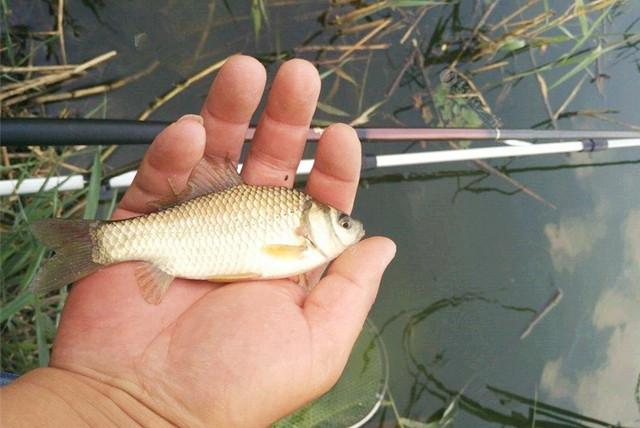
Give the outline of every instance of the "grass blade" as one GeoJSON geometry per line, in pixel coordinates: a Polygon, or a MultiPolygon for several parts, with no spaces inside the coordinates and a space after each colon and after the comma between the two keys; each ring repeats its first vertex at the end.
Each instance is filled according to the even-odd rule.
{"type": "Polygon", "coordinates": [[[351,115],[350,114],[344,111],[332,106],[331,105],[320,102],[317,103],[317,108],[321,111],[328,114],[336,116],[348,117],[351,115]]]}
{"type": "Polygon", "coordinates": [[[589,29],[585,6],[583,0],[575,0],[576,10],[580,24],[582,35],[584,36],[588,33],[589,29]]]}
{"type": "Polygon", "coordinates": [[[99,145],[95,154],[90,177],[86,202],[83,218],[86,219],[96,219],[97,211],[100,199],[100,194],[101,186],[100,186],[102,171],[102,163],[100,155],[101,153],[101,148],[99,145]]]}
{"type": "Polygon", "coordinates": [[[4,322],[12,317],[26,306],[34,303],[33,293],[29,290],[23,290],[17,297],[5,305],[0,308],[0,322],[4,322]]]}
{"type": "Polygon", "coordinates": [[[40,367],[44,367],[48,366],[50,358],[50,351],[47,339],[48,333],[51,329],[49,325],[51,322],[49,318],[41,312],[40,304],[37,304],[36,309],[36,336],[38,355],[38,362],[40,367]]]}

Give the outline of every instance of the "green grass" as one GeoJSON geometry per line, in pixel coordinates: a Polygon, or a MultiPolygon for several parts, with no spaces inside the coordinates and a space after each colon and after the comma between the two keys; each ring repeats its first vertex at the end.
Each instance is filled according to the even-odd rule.
{"type": "MultiPolygon", "coordinates": [[[[92,148],[79,151],[66,149],[59,153],[49,150],[46,161],[21,163],[11,168],[2,168],[3,177],[10,171],[22,178],[40,174],[45,166],[51,175],[61,170],[60,165],[75,156],[94,151],[94,159],[89,175],[89,186],[83,190],[64,192],[51,191],[41,192],[31,196],[1,198],[0,205],[2,222],[0,254],[2,273],[0,324],[2,332],[2,370],[20,373],[38,366],[48,365],[49,351],[57,325],[58,317],[66,296],[66,290],[46,296],[35,295],[28,286],[48,252],[31,234],[30,225],[32,221],[45,218],[75,216],[82,212],[85,218],[96,218],[100,212],[100,179],[102,172],[101,149],[92,148]]],[[[114,200],[104,205],[105,217],[114,208],[114,200]]]]}
{"type": "Polygon", "coordinates": [[[269,26],[269,19],[267,11],[266,0],[251,0],[251,14],[256,44],[258,44],[263,26],[263,24],[269,26]]]}

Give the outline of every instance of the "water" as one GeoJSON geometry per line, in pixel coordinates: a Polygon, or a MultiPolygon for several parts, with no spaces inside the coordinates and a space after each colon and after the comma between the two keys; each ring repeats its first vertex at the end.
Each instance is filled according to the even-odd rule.
{"type": "MultiPolygon", "coordinates": [[[[386,275],[370,318],[382,329],[390,360],[390,389],[402,417],[424,421],[456,399],[455,426],[531,426],[529,406],[509,393],[615,424],[640,427],[640,407],[636,390],[640,366],[640,194],[637,190],[640,174],[637,163],[615,164],[621,161],[640,161],[640,149],[584,155],[548,156],[493,162],[494,167],[509,164],[515,178],[558,208],[553,209],[514,189],[502,179],[492,176],[472,185],[477,169],[467,163],[424,166],[369,173],[359,192],[354,215],[363,220],[369,233],[387,235],[398,243],[398,255],[386,275]],[[564,296],[523,341],[518,337],[559,288],[564,296]]],[[[196,1],[188,9],[174,1],[91,2],[74,0],[65,2],[77,34],[66,28],[69,62],[82,61],[111,49],[118,50],[118,57],[80,85],[135,73],[158,59],[161,65],[148,76],[106,96],[68,103],[74,112],[95,111],[96,117],[133,118],[173,85],[232,52],[256,54],[266,61],[271,79],[283,55],[301,44],[355,43],[366,31],[350,36],[347,42],[332,40],[335,31],[322,26],[325,2],[272,2],[269,8],[269,22],[256,42],[248,6],[217,2],[212,21],[208,21],[208,1],[196,1]],[[199,50],[198,45],[208,25],[210,32],[199,50]]],[[[407,27],[383,37],[394,49],[356,53],[357,59],[342,68],[358,85],[330,76],[324,80],[321,100],[350,114],[345,119],[318,111],[317,122],[353,119],[384,98],[412,49],[410,41],[398,44],[407,27]]],[[[627,49],[606,57],[601,71],[611,77],[605,80],[603,94],[588,78],[566,111],[619,111],[610,118],[639,125],[637,53],[627,49]]],[[[528,127],[549,118],[536,80],[532,75],[512,85],[484,92],[509,75],[497,71],[478,75],[473,81],[482,88],[496,119],[506,128],[528,127]]],[[[416,100],[430,100],[419,69],[410,68],[391,97],[376,112],[368,126],[422,126],[434,116],[433,109],[419,111],[416,100]]],[[[171,120],[187,112],[198,112],[211,79],[202,79],[153,114],[152,119],[171,120]]],[[[429,10],[412,35],[418,40],[427,40],[439,18],[449,16],[451,5],[429,10]]],[[[579,115],[558,123],[564,129],[617,129],[618,125],[579,115]]],[[[609,33],[623,32],[640,13],[640,3],[631,1],[621,15],[606,24],[609,33]]],[[[575,87],[582,74],[551,92],[550,103],[557,110],[575,87]]],[[[33,2],[29,14],[14,16],[17,21],[50,22],[44,3],[33,2]]],[[[463,1],[459,13],[461,23],[477,22],[482,12],[473,6],[483,2],[463,1]]],[[[451,59],[444,58],[426,70],[432,89],[440,83],[438,76],[451,59]]],[[[140,157],[143,147],[118,150],[114,164],[140,157]]],[[[513,3],[501,2],[488,22],[494,23],[515,9],[513,3]]],[[[531,60],[526,53],[509,60],[514,69],[527,70],[531,60]]],[[[381,12],[397,21],[415,14],[415,8],[381,12]]],[[[365,151],[376,153],[405,149],[407,145],[390,146],[368,145],[365,151]]],[[[539,64],[572,47],[567,44],[547,49],[539,64]]],[[[389,407],[375,417],[373,427],[394,419],[389,407]]],[[[543,74],[550,85],[571,67],[543,74]]],[[[550,410],[539,403],[535,419],[549,419],[550,410]]],[[[580,25],[574,19],[566,29],[578,34],[580,25]]],[[[462,62],[459,69],[470,70],[474,64],[462,62]]],[[[553,2],[561,10],[571,2],[553,2]]],[[[303,53],[304,58],[317,59],[315,54],[303,53]]]]}

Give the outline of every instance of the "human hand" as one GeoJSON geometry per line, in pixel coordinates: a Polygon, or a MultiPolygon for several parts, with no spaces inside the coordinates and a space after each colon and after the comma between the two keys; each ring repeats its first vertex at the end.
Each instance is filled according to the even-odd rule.
{"type": "MultiPolygon", "coordinates": [[[[330,267],[325,276],[310,293],[290,280],[251,281],[226,285],[176,278],[161,305],[148,305],[140,296],[134,274],[135,263],[123,263],[104,269],[77,283],[70,292],[54,345],[51,366],[78,375],[93,385],[108,385],[109,396],[118,406],[120,394],[133,398],[153,414],[172,424],[184,426],[262,426],[273,422],[327,391],[338,380],[376,294],[384,270],[396,251],[392,242],[384,238],[370,238],[348,249],[330,267]]],[[[191,170],[204,155],[237,161],[251,116],[258,105],[266,80],[264,67],[251,57],[237,56],[229,59],[219,73],[199,116],[186,116],[166,129],[155,140],[147,152],[136,177],[113,216],[118,220],[150,212],[150,202],[173,194],[170,182],[180,190],[185,187],[191,170]]],[[[294,60],[285,63],[277,74],[241,175],[248,184],[292,186],[320,89],[319,74],[309,62],[294,60]]],[[[346,212],[351,212],[360,172],[360,144],[354,131],[346,125],[334,125],[325,131],[319,143],[315,166],[309,177],[306,191],[314,198],[346,212]]]]}

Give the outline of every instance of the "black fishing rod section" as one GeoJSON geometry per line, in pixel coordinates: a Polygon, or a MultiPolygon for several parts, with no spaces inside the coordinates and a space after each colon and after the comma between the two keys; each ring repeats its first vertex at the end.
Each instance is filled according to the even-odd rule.
{"type": "MultiPolygon", "coordinates": [[[[172,122],[103,119],[60,119],[38,118],[0,118],[0,144],[4,146],[21,147],[31,146],[104,145],[147,145],[172,122]]],[[[470,140],[503,140],[507,139],[520,140],[580,140],[640,138],[640,132],[627,131],[557,130],[454,128],[355,128],[360,140],[369,141],[470,140]]],[[[309,129],[308,140],[316,141],[320,138],[323,128],[313,128],[309,129]]],[[[255,129],[249,128],[245,136],[248,141],[253,137],[255,129]]]]}
{"type": "Polygon", "coordinates": [[[0,142],[3,146],[24,147],[33,145],[37,146],[98,145],[138,145],[149,144],[168,124],[167,122],[93,119],[44,119],[40,118],[16,119],[0,119],[0,142]]]}

